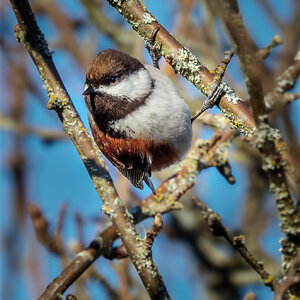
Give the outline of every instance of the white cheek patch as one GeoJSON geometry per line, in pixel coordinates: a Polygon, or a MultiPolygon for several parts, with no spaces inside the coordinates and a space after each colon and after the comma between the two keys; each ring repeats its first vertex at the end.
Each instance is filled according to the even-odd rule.
{"type": "Polygon", "coordinates": [[[100,85],[97,89],[98,92],[120,97],[125,96],[133,101],[148,94],[151,89],[151,78],[149,73],[147,69],[139,69],[139,70],[131,74],[127,77],[121,81],[109,86],[104,85],[100,85]]]}

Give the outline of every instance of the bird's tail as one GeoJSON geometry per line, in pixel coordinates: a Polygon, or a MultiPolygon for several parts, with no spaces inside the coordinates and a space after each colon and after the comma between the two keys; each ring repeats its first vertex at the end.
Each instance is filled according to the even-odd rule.
{"type": "Polygon", "coordinates": [[[144,179],[144,180],[147,185],[151,190],[154,195],[156,195],[156,192],[153,184],[150,178],[147,174],[145,174],[144,179]]]}

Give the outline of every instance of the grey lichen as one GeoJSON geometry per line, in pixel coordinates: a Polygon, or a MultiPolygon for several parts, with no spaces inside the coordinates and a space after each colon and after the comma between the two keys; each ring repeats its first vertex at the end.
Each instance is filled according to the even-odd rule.
{"type": "Polygon", "coordinates": [[[151,24],[152,22],[156,22],[157,20],[148,12],[144,12],[143,15],[143,22],[146,24],[151,24]]]}
{"type": "Polygon", "coordinates": [[[283,94],[287,89],[287,87],[293,87],[295,81],[292,75],[291,74],[294,68],[293,66],[289,66],[284,72],[276,81],[277,81],[277,85],[275,89],[276,92],[280,94],[283,94]]]}
{"type": "Polygon", "coordinates": [[[216,163],[217,166],[221,166],[225,164],[228,160],[228,155],[229,151],[228,146],[229,148],[229,142],[227,142],[219,144],[218,148],[216,149],[215,154],[217,158],[216,163]]]}
{"type": "Polygon", "coordinates": [[[125,1],[123,0],[110,0],[109,3],[110,1],[113,5],[120,6],[123,4],[121,3],[125,1]]]}
{"type": "Polygon", "coordinates": [[[268,119],[268,115],[266,114],[258,117],[259,121],[260,121],[260,125],[255,132],[256,144],[259,149],[263,148],[264,144],[266,141],[270,141],[271,142],[276,140],[277,141],[281,140],[282,138],[280,131],[277,129],[271,128],[268,123],[267,121],[268,119]]]}
{"type": "Polygon", "coordinates": [[[222,109],[221,108],[222,113],[230,120],[234,128],[238,129],[240,132],[246,135],[249,135],[253,133],[253,130],[251,130],[245,125],[243,121],[238,119],[235,115],[228,110],[222,109]]]}
{"type": "MultiPolygon", "coordinates": [[[[287,186],[283,183],[279,186],[273,183],[270,183],[270,189],[274,194],[274,196],[275,200],[279,200],[286,199],[289,195],[287,191],[287,186]]],[[[291,213],[294,211],[290,211],[291,213]]],[[[284,209],[284,206],[283,207],[284,209]]]]}
{"type": "Polygon", "coordinates": [[[228,102],[232,102],[234,104],[238,104],[239,100],[240,101],[242,100],[237,96],[232,88],[224,81],[222,81],[220,85],[220,86],[223,90],[225,95],[224,96],[228,102]]]}
{"type": "Polygon", "coordinates": [[[140,21],[136,20],[138,21],[130,21],[131,26],[135,29],[139,28],[140,24],[141,25],[140,21]]]}
{"type": "Polygon", "coordinates": [[[187,49],[183,47],[178,50],[177,57],[177,62],[175,66],[175,70],[179,73],[186,77],[188,80],[197,85],[200,86],[201,91],[205,94],[207,94],[206,88],[205,85],[201,85],[201,80],[200,71],[203,66],[198,60],[198,58],[187,49]]]}
{"type": "Polygon", "coordinates": [[[114,215],[114,210],[111,206],[106,203],[104,203],[101,208],[101,211],[105,214],[111,217],[112,216],[114,215]]]}

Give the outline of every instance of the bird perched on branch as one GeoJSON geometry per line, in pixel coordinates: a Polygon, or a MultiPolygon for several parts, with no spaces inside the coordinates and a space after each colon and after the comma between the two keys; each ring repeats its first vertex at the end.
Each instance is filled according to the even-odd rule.
{"type": "Polygon", "coordinates": [[[88,117],[93,137],[100,149],[110,162],[137,188],[143,189],[143,180],[155,195],[155,190],[150,178],[152,171],[157,171],[167,167],[183,159],[191,145],[192,135],[191,113],[188,106],[180,96],[174,85],[167,75],[158,69],[142,63],[137,59],[117,50],[107,49],[99,53],[92,61],[87,71],[84,92],[88,113],[88,117]]]}

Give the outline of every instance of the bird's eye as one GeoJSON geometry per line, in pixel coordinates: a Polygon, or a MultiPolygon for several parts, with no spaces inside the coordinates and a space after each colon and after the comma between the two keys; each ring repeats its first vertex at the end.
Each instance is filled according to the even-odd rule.
{"type": "Polygon", "coordinates": [[[112,76],[109,80],[109,84],[112,85],[116,84],[118,81],[118,77],[116,76],[112,76]]]}

